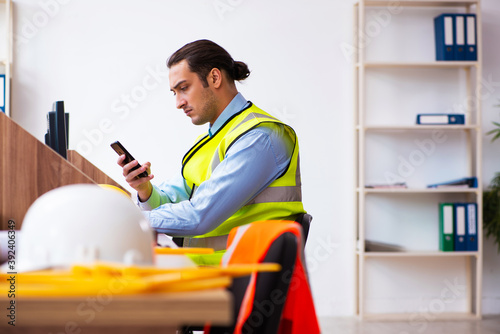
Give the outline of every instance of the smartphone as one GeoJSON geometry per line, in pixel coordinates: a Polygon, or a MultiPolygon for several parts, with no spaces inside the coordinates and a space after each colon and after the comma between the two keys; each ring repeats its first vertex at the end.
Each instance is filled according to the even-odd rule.
{"type": "MultiPolygon", "coordinates": [[[[131,162],[136,159],[124,148],[124,147],[119,141],[115,141],[110,145],[120,156],[125,154],[125,158],[124,163],[126,164],[131,162]]],[[[138,175],[139,179],[141,177],[147,177],[148,175],[146,171],[138,175]]],[[[138,164],[132,168],[131,171],[135,170],[141,167],[141,166],[142,165],[138,164]]]]}

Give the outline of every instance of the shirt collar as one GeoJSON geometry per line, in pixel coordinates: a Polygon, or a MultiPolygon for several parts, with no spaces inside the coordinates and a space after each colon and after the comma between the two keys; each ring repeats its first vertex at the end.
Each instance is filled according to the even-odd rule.
{"type": "Polygon", "coordinates": [[[226,107],[216,120],[213,125],[210,126],[208,132],[209,136],[211,137],[222,127],[229,118],[243,109],[249,102],[243,97],[241,93],[238,92],[236,96],[232,100],[226,107]]]}

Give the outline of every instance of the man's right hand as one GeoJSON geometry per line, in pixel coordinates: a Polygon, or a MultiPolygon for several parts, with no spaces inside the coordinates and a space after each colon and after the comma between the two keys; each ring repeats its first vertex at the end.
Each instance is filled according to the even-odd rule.
{"type": "Polygon", "coordinates": [[[154,178],[154,175],[150,174],[151,163],[149,162],[144,163],[141,167],[135,170],[130,170],[139,163],[135,160],[127,164],[124,165],[125,155],[121,155],[118,159],[117,164],[123,168],[123,175],[128,184],[135,190],[137,191],[138,195],[140,201],[143,202],[147,201],[151,195],[153,188],[150,180],[154,178]],[[146,177],[138,177],[138,175],[147,170],[148,176],[146,177]]]}

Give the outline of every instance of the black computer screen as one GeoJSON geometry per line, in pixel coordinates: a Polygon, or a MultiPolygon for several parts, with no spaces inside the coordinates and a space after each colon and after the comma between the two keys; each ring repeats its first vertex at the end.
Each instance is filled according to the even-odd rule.
{"type": "Polygon", "coordinates": [[[50,147],[60,154],[63,158],[67,158],[68,141],[69,129],[69,113],[65,113],[64,105],[64,101],[56,101],[53,105],[53,110],[47,113],[47,132],[45,136],[45,143],[50,147]]]}

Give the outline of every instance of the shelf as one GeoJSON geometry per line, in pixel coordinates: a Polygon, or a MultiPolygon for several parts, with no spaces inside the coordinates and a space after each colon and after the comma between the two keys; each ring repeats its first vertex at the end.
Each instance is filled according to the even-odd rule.
{"type": "MultiPolygon", "coordinates": [[[[410,194],[417,194],[422,193],[426,194],[439,193],[480,193],[480,190],[477,188],[422,188],[418,189],[406,188],[390,188],[386,189],[384,188],[380,189],[372,188],[363,188],[360,190],[365,193],[387,193],[410,194]]],[[[357,188],[357,192],[360,192],[359,188],[357,188]]]]}
{"type": "Polygon", "coordinates": [[[359,0],[355,6],[354,17],[353,43],[356,48],[353,65],[354,87],[354,121],[356,177],[355,182],[355,243],[364,240],[363,247],[355,248],[357,282],[356,291],[357,302],[355,312],[364,320],[392,320],[407,321],[413,314],[428,306],[419,291],[426,285],[433,289],[440,284],[439,278],[452,272],[467,284],[462,306],[444,309],[438,314],[432,314],[438,319],[480,319],[482,296],[482,142],[481,99],[470,99],[480,91],[482,66],[481,55],[482,33],[480,0],[359,0]],[[476,15],[476,40],[478,61],[436,61],[431,25],[438,12],[472,13],[476,15]],[[438,203],[445,201],[454,202],[477,202],[476,234],[478,245],[477,251],[442,252],[438,250],[437,242],[424,244],[420,241],[427,237],[438,238],[441,220],[438,203]],[[371,184],[384,184],[380,177],[398,166],[393,156],[399,153],[406,156],[411,148],[411,139],[418,147],[421,137],[431,137],[438,133],[446,133],[451,140],[417,176],[419,183],[411,183],[410,188],[365,188],[371,184]],[[467,124],[441,125],[425,125],[415,124],[417,116],[423,110],[450,110],[459,102],[467,117],[467,124]],[[425,280],[415,277],[415,292],[403,290],[408,302],[401,303],[397,297],[385,299],[386,293],[398,295],[400,288],[383,279],[389,272],[402,277],[410,267],[409,274],[420,273],[425,280]],[[432,179],[456,174],[477,176],[478,188],[426,188],[432,179]],[[387,37],[378,39],[376,48],[367,47],[367,36],[376,38],[374,20],[377,11],[402,16],[383,27],[388,30],[387,37]],[[410,238],[399,245],[388,245],[389,251],[370,246],[367,239],[374,238],[397,240],[402,233],[410,238]],[[406,110],[398,107],[403,103],[412,103],[421,93],[423,106],[406,110]],[[416,21],[406,26],[405,14],[416,21]],[[425,48],[419,49],[413,48],[415,42],[425,48]],[[438,168],[441,176],[432,174],[438,168]],[[403,53],[395,54],[389,50],[397,50],[403,53]],[[399,25],[404,25],[404,32],[399,30],[399,25]],[[422,30],[416,24],[420,21],[422,30]]]}
{"type": "Polygon", "coordinates": [[[434,0],[404,0],[396,1],[370,0],[364,0],[365,6],[375,7],[380,6],[390,6],[394,7],[401,6],[412,6],[419,7],[423,6],[428,7],[461,7],[466,6],[477,5],[479,1],[463,0],[442,0],[438,1],[434,0]]]}
{"type": "Polygon", "coordinates": [[[407,69],[416,68],[469,68],[478,66],[478,61],[433,61],[431,62],[374,62],[356,63],[357,68],[363,67],[368,68],[409,68],[407,69]]]}
{"type": "Polygon", "coordinates": [[[379,125],[381,126],[375,125],[369,125],[371,126],[367,126],[361,127],[357,125],[356,130],[363,129],[366,131],[396,131],[419,130],[479,130],[479,127],[474,125],[417,125],[399,126],[393,125],[395,126],[379,125]]]}
{"type": "MultiPolygon", "coordinates": [[[[432,313],[432,321],[441,320],[480,320],[482,316],[471,313],[466,312],[460,313],[439,313],[435,312],[437,313],[432,313]]],[[[370,321],[380,320],[395,321],[403,321],[407,322],[409,319],[408,313],[379,314],[373,313],[368,313],[363,315],[363,320],[370,321]]]]}
{"type": "Polygon", "coordinates": [[[479,252],[455,251],[451,252],[431,251],[418,251],[396,252],[363,252],[357,251],[357,255],[359,256],[379,258],[382,257],[443,257],[460,257],[471,256],[475,257],[479,256],[479,252]]]}

